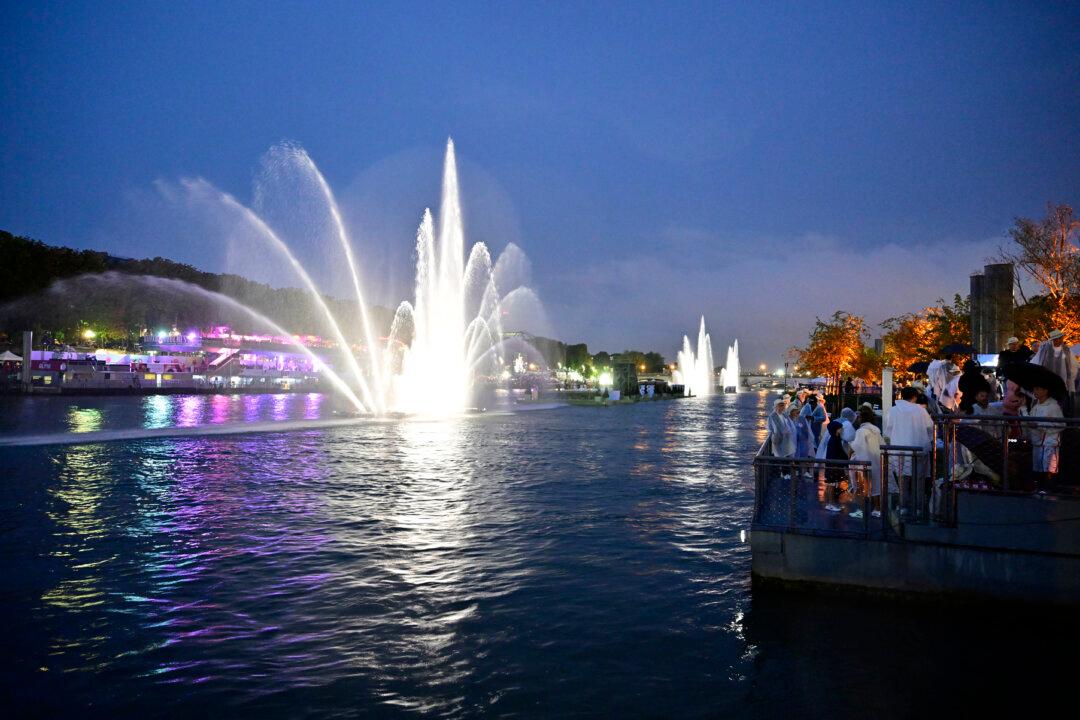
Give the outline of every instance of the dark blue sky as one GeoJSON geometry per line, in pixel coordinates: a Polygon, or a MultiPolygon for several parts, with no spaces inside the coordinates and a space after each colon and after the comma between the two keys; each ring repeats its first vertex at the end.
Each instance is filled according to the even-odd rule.
{"type": "Polygon", "coordinates": [[[558,337],[600,348],[654,347],[670,354],[704,312],[717,347],[739,335],[746,363],[776,362],[783,348],[804,340],[814,317],[843,307],[876,321],[966,289],[968,276],[998,244],[1014,216],[1040,214],[1046,201],[1080,203],[1080,3],[600,4],[387,4],[362,10],[357,3],[16,3],[3,8],[0,227],[56,244],[101,248],[129,256],[164,254],[213,270],[245,268],[186,235],[194,226],[154,207],[155,181],[201,176],[248,202],[262,153],[283,138],[303,144],[340,195],[364,258],[365,276],[385,303],[408,294],[413,233],[422,207],[437,204],[441,146],[453,134],[461,163],[469,237],[499,248],[512,239],[532,258],[534,280],[558,337]]]}

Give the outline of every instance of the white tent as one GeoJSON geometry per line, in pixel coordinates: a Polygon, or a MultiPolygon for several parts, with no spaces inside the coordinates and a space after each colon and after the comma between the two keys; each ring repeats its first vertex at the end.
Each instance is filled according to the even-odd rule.
{"type": "Polygon", "coordinates": [[[9,351],[6,351],[2,354],[0,354],[0,362],[21,362],[22,358],[9,351]]]}

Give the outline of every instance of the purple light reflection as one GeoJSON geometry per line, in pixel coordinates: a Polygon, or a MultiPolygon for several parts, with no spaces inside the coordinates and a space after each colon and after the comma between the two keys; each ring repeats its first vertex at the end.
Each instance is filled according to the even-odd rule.
{"type": "Polygon", "coordinates": [[[250,422],[257,421],[260,416],[265,398],[263,395],[245,395],[243,398],[244,416],[244,420],[250,422]]]}
{"type": "Polygon", "coordinates": [[[276,421],[281,421],[289,419],[289,406],[292,400],[292,396],[287,394],[278,394],[273,396],[273,400],[271,412],[272,419],[276,421]]]}
{"type": "MultiPolygon", "coordinates": [[[[322,517],[326,511],[317,489],[325,480],[326,469],[314,436],[290,435],[206,443],[196,439],[161,448],[176,460],[169,473],[159,475],[156,482],[168,488],[167,500],[155,512],[165,517],[157,532],[168,540],[144,558],[141,569],[155,603],[140,605],[140,624],[155,636],[152,673],[161,684],[193,685],[231,675],[260,671],[237,648],[255,643],[278,642],[282,618],[289,618],[295,604],[339,580],[330,572],[313,572],[307,561],[334,540],[322,517]],[[219,597],[243,598],[242,603],[219,603],[219,597]],[[282,482],[292,487],[283,492],[282,482]]],[[[293,672],[287,671],[278,679],[287,685],[310,683],[310,668],[300,663],[293,672]]],[[[245,410],[261,405],[245,403],[245,410]]]]}
{"type": "Polygon", "coordinates": [[[324,397],[321,393],[308,393],[305,398],[304,413],[304,418],[310,420],[321,418],[321,407],[324,397]]]}
{"type": "Polygon", "coordinates": [[[223,424],[229,420],[229,411],[230,401],[229,396],[223,395],[214,395],[211,400],[211,422],[215,424],[223,424]]]}
{"type": "Polygon", "coordinates": [[[183,396],[179,402],[179,409],[176,422],[177,427],[194,427],[202,424],[202,418],[205,401],[203,397],[197,395],[183,396]]]}

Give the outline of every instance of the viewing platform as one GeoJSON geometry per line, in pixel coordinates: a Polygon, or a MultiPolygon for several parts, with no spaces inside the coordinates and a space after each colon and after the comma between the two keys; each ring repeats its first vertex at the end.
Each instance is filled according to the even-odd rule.
{"type": "Polygon", "coordinates": [[[929,454],[912,447],[882,446],[881,467],[892,474],[895,484],[876,517],[868,493],[871,467],[868,462],[783,458],[773,457],[767,440],[754,458],[755,500],[751,530],[752,574],[757,582],[885,592],[1070,605],[1080,602],[1080,419],[1053,420],[1062,431],[1060,472],[1052,489],[1037,489],[1031,467],[1031,449],[1023,438],[1040,419],[1009,416],[934,416],[935,441],[929,454]],[[825,473],[840,474],[854,489],[841,493],[835,503],[826,503],[825,473]]]}

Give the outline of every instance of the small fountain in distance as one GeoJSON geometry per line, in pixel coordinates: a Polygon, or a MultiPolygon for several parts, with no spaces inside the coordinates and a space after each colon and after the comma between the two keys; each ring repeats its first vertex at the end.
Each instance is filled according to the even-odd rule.
{"type": "Polygon", "coordinates": [[[691,345],[688,337],[684,335],[683,348],[677,355],[678,368],[675,372],[674,380],[683,385],[686,393],[701,397],[712,395],[714,391],[714,375],[713,356],[710,336],[706,331],[704,315],[702,316],[699,329],[696,352],[691,345]]]}
{"type": "Polygon", "coordinates": [[[721,379],[720,386],[724,392],[739,392],[740,382],[740,368],[738,340],[736,339],[733,345],[728,347],[725,367],[721,369],[721,379]]]}

